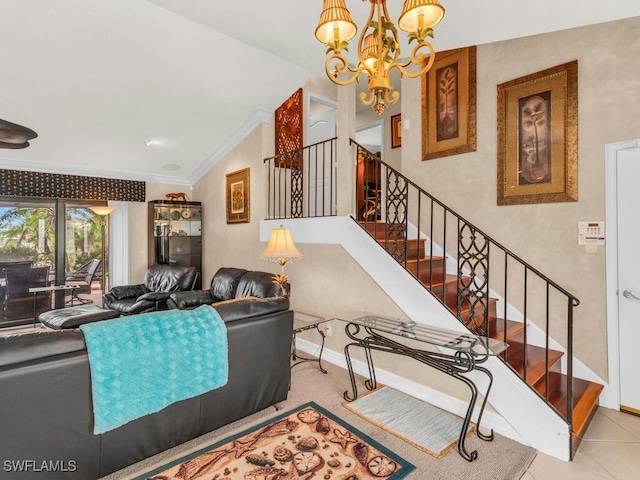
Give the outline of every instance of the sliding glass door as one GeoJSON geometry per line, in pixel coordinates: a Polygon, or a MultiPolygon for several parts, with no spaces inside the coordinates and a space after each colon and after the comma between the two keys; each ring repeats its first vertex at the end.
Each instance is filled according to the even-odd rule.
{"type": "Polygon", "coordinates": [[[34,306],[37,314],[52,308],[59,308],[69,304],[99,302],[102,242],[100,220],[88,207],[95,202],[66,201],[62,200],[34,201],[27,199],[10,199],[0,197],[0,327],[33,322],[34,306]],[[67,292],[42,292],[34,296],[28,288],[64,284],[73,282],[79,286],[72,296],[67,292]]]}

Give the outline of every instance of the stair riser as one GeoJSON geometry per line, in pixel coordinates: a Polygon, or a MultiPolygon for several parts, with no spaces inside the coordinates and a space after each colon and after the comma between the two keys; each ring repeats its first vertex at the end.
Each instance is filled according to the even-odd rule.
{"type": "Polygon", "coordinates": [[[440,284],[444,282],[445,274],[444,259],[435,259],[429,260],[428,258],[420,259],[420,262],[407,262],[406,269],[415,277],[419,272],[419,280],[427,285],[434,284],[440,284]]]}

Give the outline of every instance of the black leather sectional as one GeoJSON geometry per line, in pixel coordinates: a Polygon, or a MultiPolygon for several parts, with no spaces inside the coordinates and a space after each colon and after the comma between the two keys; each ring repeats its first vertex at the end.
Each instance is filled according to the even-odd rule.
{"type": "MultiPolygon", "coordinates": [[[[247,299],[224,302],[218,310],[227,327],[229,350],[229,380],[227,385],[197,397],[175,403],[159,412],[143,417],[101,435],[94,435],[89,363],[82,333],[76,328],[59,330],[37,329],[26,333],[0,336],[0,478],[27,480],[47,478],[96,479],[286,399],[290,378],[290,354],[293,316],[287,297],[257,298],[256,294],[271,292],[271,277],[266,274],[247,277],[260,285],[245,285],[253,294],[247,299]]],[[[238,269],[230,269],[233,278],[221,276],[237,288],[244,274],[238,269]],[[233,276],[242,273],[239,279],[233,276]]]]}

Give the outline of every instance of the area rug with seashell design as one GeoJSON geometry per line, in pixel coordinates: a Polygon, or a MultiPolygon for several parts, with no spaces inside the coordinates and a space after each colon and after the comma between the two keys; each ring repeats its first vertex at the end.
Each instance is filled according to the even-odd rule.
{"type": "Polygon", "coordinates": [[[175,479],[186,480],[196,479],[237,480],[340,480],[399,480],[404,478],[416,467],[315,403],[311,402],[278,417],[200,450],[144,475],[138,479],[167,480],[175,479]]]}

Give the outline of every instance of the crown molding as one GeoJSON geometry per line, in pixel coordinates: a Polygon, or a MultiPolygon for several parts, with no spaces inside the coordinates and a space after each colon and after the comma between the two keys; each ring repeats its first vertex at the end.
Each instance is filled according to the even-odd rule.
{"type": "Polygon", "coordinates": [[[31,171],[57,174],[87,176],[125,180],[142,181],[186,185],[190,185],[188,178],[165,175],[142,174],[131,172],[123,172],[83,167],[85,166],[52,164],[41,162],[18,160],[1,159],[2,168],[9,170],[31,171]]]}
{"type": "Polygon", "coordinates": [[[265,123],[270,123],[273,116],[273,112],[260,108],[256,108],[243,123],[239,125],[227,139],[189,176],[188,180],[191,185],[195,184],[199,180],[214,166],[259,125],[265,123]]]}

